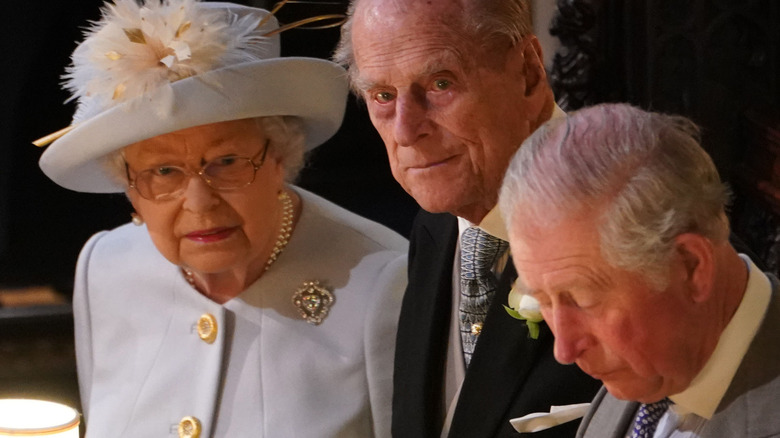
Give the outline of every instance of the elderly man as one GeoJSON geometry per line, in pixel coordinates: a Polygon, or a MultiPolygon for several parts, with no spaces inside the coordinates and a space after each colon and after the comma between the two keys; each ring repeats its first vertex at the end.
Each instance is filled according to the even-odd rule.
{"type": "MultiPolygon", "coordinates": [[[[365,101],[372,121],[385,143],[394,177],[423,209],[414,222],[411,238],[409,280],[400,318],[394,376],[393,434],[399,437],[494,437],[517,436],[508,420],[534,412],[547,412],[551,407],[589,401],[600,385],[575,367],[556,364],[552,354],[552,336],[545,326],[534,340],[523,323],[510,317],[503,308],[515,274],[508,259],[505,228],[495,207],[502,178],[511,156],[527,136],[558,111],[546,79],[539,42],[532,34],[527,0],[354,0],[335,59],[348,66],[354,89],[365,101]]],[[[534,435],[553,437],[574,436],[577,421],[534,435]]]]}
{"type": "Polygon", "coordinates": [[[524,291],[538,299],[544,317],[555,336],[555,358],[562,363],[574,363],[604,384],[581,425],[578,437],[779,437],[780,425],[776,410],[780,392],[780,304],[777,278],[762,273],[748,257],[738,253],[728,241],[729,228],[724,209],[728,194],[707,154],[698,144],[696,127],[686,119],[645,112],[627,105],[603,105],[578,112],[564,119],[552,121],[529,138],[511,163],[501,195],[501,209],[508,222],[512,253],[524,291]]]}

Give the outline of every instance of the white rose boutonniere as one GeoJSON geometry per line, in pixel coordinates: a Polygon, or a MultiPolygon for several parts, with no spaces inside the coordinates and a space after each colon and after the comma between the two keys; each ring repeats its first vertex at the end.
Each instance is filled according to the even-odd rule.
{"type": "Polygon", "coordinates": [[[516,281],[508,296],[508,305],[503,305],[509,315],[516,319],[526,321],[530,337],[534,339],[538,339],[539,333],[539,325],[543,320],[538,301],[531,296],[521,293],[516,281]]]}

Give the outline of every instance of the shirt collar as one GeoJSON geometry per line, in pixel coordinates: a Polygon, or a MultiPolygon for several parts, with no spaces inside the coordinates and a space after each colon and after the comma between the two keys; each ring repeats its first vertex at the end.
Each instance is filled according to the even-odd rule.
{"type": "Polygon", "coordinates": [[[562,117],[566,117],[566,113],[556,104],[554,106],[553,112],[550,119],[560,118],[562,117]]]}
{"type": "Polygon", "coordinates": [[[488,213],[479,224],[474,224],[464,218],[458,217],[459,234],[462,234],[465,229],[469,227],[476,226],[492,236],[499,238],[505,241],[508,241],[508,234],[505,225],[499,209],[497,206],[488,212],[488,213]]]}
{"type": "Polygon", "coordinates": [[[765,315],[771,299],[771,284],[766,275],[746,256],[739,254],[749,269],[749,275],[745,293],[739,307],[721,335],[713,353],[705,365],[686,390],[669,398],[676,404],[675,411],[682,414],[691,412],[706,419],[711,419],[732,381],[746,353],[764,318],[756,318],[756,315],[765,315]]]}

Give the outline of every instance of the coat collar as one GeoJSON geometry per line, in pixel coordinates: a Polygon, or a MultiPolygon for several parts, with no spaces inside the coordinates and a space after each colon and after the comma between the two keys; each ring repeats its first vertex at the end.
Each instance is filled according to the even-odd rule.
{"type": "MultiPolygon", "coordinates": [[[[395,414],[403,413],[398,421],[406,422],[412,431],[427,430],[426,436],[436,436],[438,431],[429,430],[434,424],[437,428],[442,424],[444,371],[452,295],[452,270],[458,233],[457,220],[453,215],[421,212],[417,219],[417,229],[412,238],[412,250],[410,262],[410,287],[407,291],[399,327],[397,358],[415,358],[411,360],[396,361],[396,376],[404,381],[404,393],[415,397],[397,397],[394,403],[395,414]],[[420,285],[428,286],[424,291],[420,285]]],[[[500,279],[496,294],[489,310],[486,323],[462,387],[450,431],[450,438],[461,437],[494,436],[507,420],[508,410],[535,363],[544,345],[552,342],[550,330],[543,324],[539,339],[531,340],[525,326],[509,316],[503,308],[512,283],[517,276],[511,260],[500,279]]]]}
{"type": "Polygon", "coordinates": [[[542,325],[539,339],[531,339],[526,326],[507,314],[504,308],[511,285],[517,276],[511,259],[501,278],[494,298],[487,315],[486,322],[473,356],[463,384],[450,431],[450,438],[459,437],[495,436],[508,420],[508,412],[517,394],[528,377],[544,346],[552,342],[552,335],[546,325],[542,325]],[[481,421],[473,421],[476,417],[481,421]]]}

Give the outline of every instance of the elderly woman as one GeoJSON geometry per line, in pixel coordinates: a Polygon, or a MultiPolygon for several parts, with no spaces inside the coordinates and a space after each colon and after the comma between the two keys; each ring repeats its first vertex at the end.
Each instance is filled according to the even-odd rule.
{"type": "Polygon", "coordinates": [[[47,176],[66,188],[88,192],[125,192],[135,210],[132,223],[94,236],[84,248],[78,262],[74,299],[78,372],[88,437],[117,437],[347,437],[389,436],[393,352],[397,315],[405,280],[405,239],[286,182],[295,176],[305,150],[327,140],[341,124],[347,91],[344,70],[328,61],[305,58],[280,58],[276,20],[265,11],[231,4],[173,0],[137,5],[134,0],[116,0],[75,51],[65,82],[79,103],[72,129],[51,144],[39,162],[47,176]]]}

